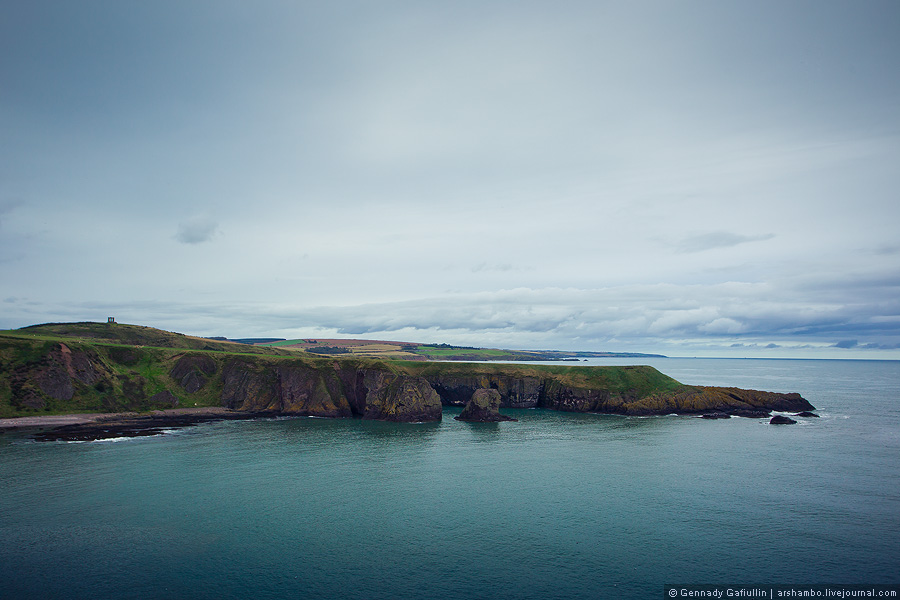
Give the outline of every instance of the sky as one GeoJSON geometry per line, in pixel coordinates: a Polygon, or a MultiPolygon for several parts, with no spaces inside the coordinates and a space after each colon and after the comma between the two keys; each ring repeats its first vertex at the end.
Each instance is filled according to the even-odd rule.
{"type": "Polygon", "coordinates": [[[688,356],[899,359],[900,351],[900,4],[894,0],[466,1],[257,1],[0,0],[0,329],[63,321],[119,321],[196,335],[236,337],[347,337],[509,348],[641,352],[688,356]]]}

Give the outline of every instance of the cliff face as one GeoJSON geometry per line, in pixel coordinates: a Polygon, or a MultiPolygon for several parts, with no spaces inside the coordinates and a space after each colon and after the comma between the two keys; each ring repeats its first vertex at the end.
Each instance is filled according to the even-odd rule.
{"type": "Polygon", "coordinates": [[[442,406],[440,397],[425,379],[418,377],[400,376],[378,371],[367,371],[364,376],[365,398],[365,409],[362,414],[363,418],[393,421],[410,421],[414,422],[439,421],[442,417],[442,406]]]}
{"type": "Polygon", "coordinates": [[[466,406],[476,389],[495,389],[500,393],[502,406],[508,408],[535,408],[541,405],[541,396],[544,385],[544,381],[537,377],[508,375],[493,373],[485,374],[459,375],[435,375],[426,377],[430,384],[437,392],[445,405],[458,406],[466,406]]]}
{"type": "Polygon", "coordinates": [[[13,401],[28,409],[38,410],[47,408],[48,404],[55,402],[64,403],[72,400],[78,386],[84,387],[99,383],[102,389],[102,379],[112,376],[95,353],[80,350],[72,351],[66,344],[60,343],[51,345],[30,364],[13,364],[9,378],[10,394],[13,401]]]}
{"type": "Polygon", "coordinates": [[[674,390],[647,393],[637,385],[615,388],[572,385],[554,378],[515,377],[499,375],[482,376],[433,376],[428,378],[432,386],[439,393],[444,405],[464,406],[478,389],[496,389],[500,396],[500,406],[504,408],[541,408],[570,412],[589,412],[643,416],[657,414],[699,414],[712,411],[718,411],[740,416],[760,416],[773,410],[784,411],[814,410],[809,402],[796,393],[779,393],[731,388],[692,386],[680,386],[674,390]]]}
{"type": "Polygon", "coordinates": [[[441,420],[442,405],[464,406],[477,390],[494,390],[502,408],[541,408],[574,412],[592,412],[636,415],[717,412],[758,417],[773,410],[790,411],[815,410],[799,394],[782,394],[732,388],[685,386],[649,367],[559,367],[553,366],[365,361],[348,358],[321,359],[92,344],[78,341],[44,342],[6,338],[0,340],[0,416],[24,416],[40,412],[111,412],[197,406],[219,406],[241,411],[340,418],[344,417],[413,422],[441,420]]]}
{"type": "Polygon", "coordinates": [[[257,412],[268,411],[286,414],[327,417],[349,417],[354,415],[338,377],[326,370],[319,370],[300,365],[263,366],[244,359],[237,359],[229,362],[224,368],[221,401],[223,406],[237,410],[257,412]]]}
{"type": "Polygon", "coordinates": [[[652,398],[634,403],[631,414],[659,414],[662,408],[667,412],[683,413],[701,413],[715,410],[738,416],[758,417],[771,411],[798,411],[815,410],[809,402],[798,393],[778,393],[727,387],[696,386],[686,388],[680,392],[659,398],[652,398]]]}
{"type": "Polygon", "coordinates": [[[342,367],[339,363],[320,368],[302,364],[288,364],[272,367],[260,365],[256,362],[238,359],[226,364],[223,376],[222,406],[243,411],[270,411],[285,414],[325,417],[350,417],[394,421],[432,421],[441,419],[441,399],[424,379],[394,374],[384,371],[342,367]]]}
{"type": "Polygon", "coordinates": [[[206,384],[208,378],[212,376],[216,370],[216,365],[214,360],[208,355],[197,354],[183,355],[175,365],[170,372],[170,376],[180,383],[181,387],[190,393],[196,392],[206,384]]]}

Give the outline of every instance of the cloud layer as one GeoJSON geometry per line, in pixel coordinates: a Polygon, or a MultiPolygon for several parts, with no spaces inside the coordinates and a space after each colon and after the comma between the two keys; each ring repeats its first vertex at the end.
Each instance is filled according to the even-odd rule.
{"type": "Polygon", "coordinates": [[[870,356],[897,357],[900,190],[900,79],[896,78],[900,6],[888,0],[855,5],[806,1],[737,3],[671,2],[451,3],[262,3],[185,7],[166,0],[136,7],[98,1],[91,8],[37,0],[9,7],[0,25],[0,123],[6,142],[0,149],[0,276],[5,292],[0,327],[108,317],[199,334],[234,336],[350,335],[512,346],[646,351],[670,354],[870,356]]]}

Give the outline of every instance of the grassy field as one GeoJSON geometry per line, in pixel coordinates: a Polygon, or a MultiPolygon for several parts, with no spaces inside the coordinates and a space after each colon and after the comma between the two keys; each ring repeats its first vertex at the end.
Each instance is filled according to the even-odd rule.
{"type": "Polygon", "coordinates": [[[463,349],[451,347],[446,347],[422,345],[416,348],[415,353],[426,357],[453,360],[462,355],[476,357],[483,360],[500,359],[512,355],[509,351],[494,349],[475,348],[471,349],[463,349]]]}
{"type": "Polygon", "coordinates": [[[577,361],[578,357],[599,356],[619,356],[614,353],[546,351],[530,351],[452,346],[445,344],[424,344],[405,342],[350,339],[294,339],[258,344],[259,347],[279,348],[318,354],[329,354],[350,353],[356,356],[395,360],[435,360],[458,361],[482,361],[486,360],[509,361],[577,361]]]}

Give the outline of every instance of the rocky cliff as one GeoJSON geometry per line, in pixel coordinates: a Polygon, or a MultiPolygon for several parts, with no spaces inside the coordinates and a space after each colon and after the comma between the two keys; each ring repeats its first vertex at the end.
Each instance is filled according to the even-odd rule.
{"type": "MultiPolygon", "coordinates": [[[[655,389],[647,386],[644,375],[666,377],[651,367],[611,367],[611,372],[631,371],[634,380],[624,377],[614,383],[568,382],[562,377],[539,377],[496,374],[466,375],[436,375],[428,377],[430,383],[440,395],[445,405],[464,406],[477,389],[495,389],[499,394],[502,408],[541,408],[571,412],[587,412],[643,416],[657,414],[700,414],[717,411],[736,416],[761,417],[774,410],[781,411],[809,410],[810,403],[796,393],[778,393],[744,389],[705,386],[669,385],[665,382],[655,389]]],[[[607,367],[573,367],[577,369],[602,370],[607,367]]],[[[470,365],[475,370],[481,365],[470,365]]]]}
{"type": "Polygon", "coordinates": [[[387,362],[347,358],[312,358],[105,344],[80,340],[40,341],[0,336],[0,416],[23,416],[48,413],[140,411],[174,407],[217,406],[248,412],[420,422],[440,420],[443,405],[464,406],[477,390],[494,390],[503,408],[541,408],[565,411],[640,415],[718,411],[742,416],[764,416],[773,410],[788,411],[815,410],[799,395],[727,388],[686,386],[647,366],[619,367],[546,366],[470,363],[387,362]]]}
{"type": "Polygon", "coordinates": [[[424,379],[380,369],[364,368],[351,363],[343,364],[339,362],[311,364],[295,361],[283,361],[279,364],[261,364],[259,360],[236,359],[226,363],[223,372],[222,406],[243,411],[269,411],[285,414],[326,417],[355,417],[392,421],[433,421],[442,419],[441,399],[424,379]]]}
{"type": "Polygon", "coordinates": [[[502,414],[499,411],[501,403],[501,394],[495,389],[478,389],[474,393],[469,401],[464,408],[460,415],[454,418],[461,421],[491,423],[505,421],[517,421],[513,418],[502,414]]]}

